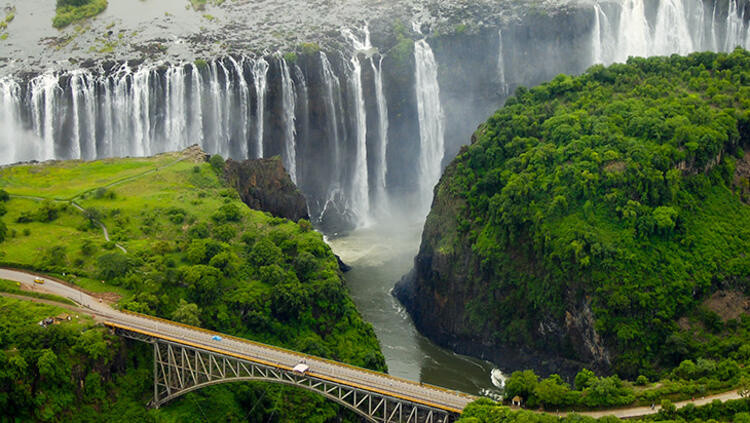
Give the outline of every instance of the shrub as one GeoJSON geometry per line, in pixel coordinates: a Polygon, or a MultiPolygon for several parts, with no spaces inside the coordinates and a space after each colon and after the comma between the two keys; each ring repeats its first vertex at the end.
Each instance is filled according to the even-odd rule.
{"type": "Polygon", "coordinates": [[[107,0],[58,0],[57,4],[56,15],[53,19],[53,27],[60,29],[70,24],[99,14],[105,10],[108,4],[107,0]]]}
{"type": "Polygon", "coordinates": [[[234,204],[223,204],[211,217],[214,221],[218,223],[231,222],[239,222],[242,216],[239,208],[234,204]]]}
{"type": "Polygon", "coordinates": [[[65,265],[67,261],[66,250],[65,246],[57,245],[58,246],[53,246],[46,249],[43,254],[42,261],[45,266],[53,267],[56,266],[61,266],[65,265]]]}
{"type": "Polygon", "coordinates": [[[229,224],[222,224],[224,225],[219,225],[214,228],[213,234],[216,239],[224,242],[228,242],[236,236],[236,231],[235,227],[229,224]]]}
{"type": "Polygon", "coordinates": [[[2,242],[5,240],[7,233],[7,227],[3,221],[1,219],[0,221],[0,242],[2,242]]]}
{"type": "Polygon", "coordinates": [[[213,169],[220,175],[223,171],[225,162],[222,156],[217,154],[215,154],[210,157],[209,162],[213,169]]]}
{"type": "Polygon", "coordinates": [[[8,201],[10,197],[8,193],[4,189],[0,189],[0,202],[4,202],[8,201]]]}
{"type": "Polygon", "coordinates": [[[110,253],[104,254],[97,259],[98,274],[100,279],[107,280],[111,280],[125,275],[129,272],[133,265],[133,263],[128,256],[118,251],[110,253]]]}
{"type": "Polygon", "coordinates": [[[192,239],[204,239],[208,237],[210,233],[209,232],[209,228],[207,224],[203,222],[199,222],[188,229],[188,236],[192,239]]]}

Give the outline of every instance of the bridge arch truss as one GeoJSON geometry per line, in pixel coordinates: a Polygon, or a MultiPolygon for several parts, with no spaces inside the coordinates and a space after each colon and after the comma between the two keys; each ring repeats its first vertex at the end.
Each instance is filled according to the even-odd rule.
{"type": "Polygon", "coordinates": [[[114,328],[116,334],[132,339],[153,344],[154,397],[148,406],[156,408],[188,392],[207,386],[223,383],[247,381],[260,381],[290,385],[317,393],[353,411],[373,423],[388,423],[392,422],[413,423],[451,423],[458,419],[458,414],[432,406],[316,377],[305,373],[301,374],[284,368],[223,354],[138,333],[119,328],[114,328]]]}

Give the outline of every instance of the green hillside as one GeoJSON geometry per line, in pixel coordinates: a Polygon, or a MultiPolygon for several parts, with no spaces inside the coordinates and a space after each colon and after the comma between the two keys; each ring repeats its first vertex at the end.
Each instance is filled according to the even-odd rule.
{"type": "Polygon", "coordinates": [[[687,359],[745,360],[750,336],[749,298],[750,292],[750,194],[750,53],[739,49],[731,54],[696,53],[686,57],[633,58],[626,64],[593,67],[580,77],[560,76],[534,89],[521,89],[476,132],[474,140],[447,169],[438,187],[418,258],[413,307],[419,327],[445,341],[513,348],[566,359],[631,378],[644,374],[653,379],[687,359]],[[440,323],[419,317],[437,313],[446,316],[440,323]]]}
{"type": "MultiPolygon", "coordinates": [[[[147,158],[101,160],[93,162],[53,162],[0,168],[0,187],[9,194],[7,201],[0,203],[6,212],[1,219],[7,227],[5,241],[0,243],[0,259],[4,264],[50,272],[131,310],[151,314],[377,370],[386,370],[372,327],[362,320],[345,290],[334,254],[306,220],[296,223],[247,208],[236,193],[222,182],[222,160],[206,162],[201,152],[188,151],[147,158]],[[112,240],[106,242],[101,224],[105,226],[112,240]]],[[[341,414],[333,405],[316,396],[289,389],[256,384],[235,384],[215,387],[192,393],[155,414],[159,419],[180,420],[200,414],[200,407],[211,409],[220,404],[223,411],[208,418],[222,420],[257,418],[273,415],[282,420],[287,416],[306,416],[312,421],[329,419],[341,414]]],[[[19,416],[29,416],[32,411],[21,407],[15,409],[19,416]]]]}

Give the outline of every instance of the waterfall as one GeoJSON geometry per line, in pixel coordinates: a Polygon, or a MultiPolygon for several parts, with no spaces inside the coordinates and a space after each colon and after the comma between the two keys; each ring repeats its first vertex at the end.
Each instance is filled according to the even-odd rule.
{"type": "MultiPolygon", "coordinates": [[[[130,99],[133,98],[132,113],[127,113],[132,119],[132,125],[135,129],[136,138],[131,149],[135,154],[139,156],[152,154],[152,147],[153,141],[151,125],[151,70],[145,67],[138,70],[132,77],[132,94],[127,92],[127,81],[123,80],[123,91],[120,95],[120,104],[128,104],[130,99]]],[[[118,140],[127,139],[127,134],[131,132],[128,127],[128,123],[124,123],[121,127],[121,132],[117,137],[118,140]]],[[[123,107],[118,107],[118,112],[130,109],[127,106],[123,107]]]]}
{"type": "Polygon", "coordinates": [[[0,78],[0,107],[0,130],[3,135],[0,139],[0,151],[4,152],[3,162],[14,162],[20,159],[19,155],[16,148],[24,146],[18,142],[17,138],[22,134],[18,127],[19,115],[18,107],[20,104],[20,86],[12,78],[0,78]]]}
{"type": "MultiPolygon", "coordinates": [[[[604,63],[604,60],[602,52],[601,31],[601,20],[600,18],[603,12],[599,3],[594,3],[594,25],[592,31],[592,63],[596,64],[599,63],[604,63]]],[[[502,54],[499,55],[502,57],[502,54]]]]}
{"type": "Polygon", "coordinates": [[[688,0],[688,7],[685,9],[688,16],[688,33],[692,36],[693,46],[695,50],[702,50],[706,48],[705,14],[704,6],[702,0],[688,0]]]}
{"type": "Polygon", "coordinates": [[[363,94],[361,70],[361,63],[355,53],[350,60],[352,67],[351,75],[349,80],[352,92],[355,107],[356,143],[354,162],[354,171],[352,177],[352,184],[351,193],[352,207],[359,218],[363,219],[365,214],[369,211],[369,197],[368,180],[366,134],[367,130],[364,98],[363,94]]]}
{"type": "Polygon", "coordinates": [[[388,200],[386,191],[387,185],[387,160],[388,138],[388,113],[386,99],[384,93],[382,74],[382,62],[383,58],[381,55],[376,66],[372,57],[370,59],[370,63],[373,71],[375,86],[376,101],[378,113],[378,125],[379,157],[377,157],[375,174],[376,192],[375,194],[379,209],[386,209],[388,200]]]}
{"type": "Polygon", "coordinates": [[[79,112],[80,104],[79,104],[82,93],[80,86],[80,81],[82,78],[81,71],[77,71],[72,75],[70,83],[73,114],[73,133],[72,140],[68,157],[75,159],[79,159],[82,158],[81,150],[80,123],[81,117],[79,112]]]}
{"type": "Polygon", "coordinates": [[[650,38],[650,31],[645,12],[644,0],[624,0],[621,9],[618,31],[616,39],[617,47],[615,61],[621,62],[625,62],[629,56],[644,56],[649,54],[650,38]]]}
{"type": "Polygon", "coordinates": [[[737,0],[729,0],[728,11],[726,19],[726,33],[725,37],[724,50],[730,53],[735,47],[744,45],[743,29],[744,7],[738,10],[738,5],[737,0]]]}
{"type": "MultiPolygon", "coordinates": [[[[49,70],[36,76],[0,77],[0,165],[21,160],[145,156],[199,143],[206,152],[241,159],[280,152],[290,175],[308,197],[313,216],[337,226],[338,222],[361,224],[390,210],[389,195],[418,186],[420,204],[426,208],[447,151],[456,151],[458,146],[445,141],[446,128],[459,133],[466,122],[444,121],[443,108],[451,118],[464,119],[458,109],[479,113],[481,107],[462,103],[461,99],[441,104],[435,55],[426,40],[414,42],[414,91],[404,85],[410,78],[394,78],[395,87],[387,87],[390,61],[372,45],[367,24],[362,28],[341,30],[349,47],[344,54],[319,52],[293,63],[278,55],[271,58],[231,56],[185,64],[129,64],[63,71],[49,70]],[[399,103],[388,104],[385,93],[397,94],[399,103]],[[389,143],[389,131],[400,136],[400,143],[389,143]]],[[[697,49],[732,50],[736,44],[750,46],[750,32],[744,16],[748,0],[728,0],[717,6],[697,0],[593,0],[591,33],[568,41],[577,45],[542,46],[541,53],[560,47],[588,51],[584,57],[564,60],[582,68],[589,64],[623,61],[630,55],[686,53],[697,49]]],[[[530,78],[524,74],[510,75],[511,40],[508,33],[497,29],[497,57],[481,63],[487,68],[470,70],[482,75],[481,86],[497,88],[500,95],[506,94],[509,79],[523,83],[530,78]]],[[[514,67],[545,65],[533,71],[535,81],[545,77],[559,58],[514,56],[514,67]]]]}
{"type": "Polygon", "coordinates": [[[354,50],[350,59],[351,73],[349,80],[355,108],[356,144],[354,163],[354,171],[352,177],[352,190],[351,195],[352,207],[359,220],[360,225],[365,221],[370,210],[369,199],[369,183],[367,149],[367,121],[362,80],[362,70],[359,56],[360,52],[369,56],[370,63],[375,73],[375,68],[372,58],[372,47],[368,28],[365,24],[364,31],[364,41],[359,40],[349,29],[342,29],[342,34],[350,39],[354,50]]]}
{"type": "Polygon", "coordinates": [[[179,150],[186,147],[185,142],[186,124],[187,122],[185,118],[186,114],[184,66],[176,66],[168,68],[165,76],[166,82],[166,106],[164,135],[166,143],[166,150],[171,151],[179,150]]]}
{"type": "MultiPolygon", "coordinates": [[[[503,42],[502,29],[498,29],[498,46],[497,53],[498,51],[497,68],[498,82],[500,89],[500,94],[505,97],[508,93],[508,85],[506,81],[505,70],[504,58],[503,47],[503,42]]],[[[598,17],[596,23],[598,26],[598,17]]]]}
{"type": "Polygon", "coordinates": [[[256,152],[256,157],[260,158],[264,156],[263,135],[264,137],[264,120],[265,98],[267,87],[267,74],[269,66],[266,60],[261,57],[255,61],[252,71],[256,94],[256,152]]]}
{"type": "Polygon", "coordinates": [[[617,49],[616,42],[617,44],[616,35],[612,26],[609,18],[598,1],[593,7],[594,13],[594,26],[592,32],[592,64],[609,64],[614,61],[617,49]]]}
{"type": "Polygon", "coordinates": [[[222,86],[219,77],[219,66],[216,61],[212,61],[208,67],[209,73],[209,79],[210,95],[206,98],[210,100],[211,104],[208,110],[210,114],[208,117],[208,122],[204,121],[204,125],[207,124],[214,130],[210,137],[213,144],[210,149],[221,155],[226,157],[227,153],[225,150],[227,142],[223,139],[224,137],[223,131],[224,127],[223,122],[223,111],[222,86]]]}
{"type": "Polygon", "coordinates": [[[686,11],[683,5],[684,0],[662,0],[659,4],[654,31],[653,46],[649,54],[660,55],[667,55],[675,53],[684,55],[694,50],[686,11]]]}
{"type": "MultiPolygon", "coordinates": [[[[309,126],[310,126],[309,111],[309,97],[307,84],[303,73],[299,66],[295,64],[294,67],[294,72],[297,82],[296,86],[300,92],[296,97],[298,101],[298,105],[297,110],[300,110],[297,114],[302,118],[294,120],[300,122],[301,136],[297,144],[303,143],[307,143],[310,131],[309,126]]],[[[300,130],[296,133],[299,134],[300,130]]],[[[302,162],[298,165],[301,166],[302,162]]]]}
{"type": "Polygon", "coordinates": [[[57,93],[60,89],[58,85],[58,78],[53,72],[47,72],[32,79],[30,83],[32,92],[31,96],[33,123],[33,129],[35,133],[42,141],[39,151],[39,156],[41,160],[46,160],[55,158],[55,125],[54,120],[57,103],[56,99],[57,93]]]}
{"type": "Polygon", "coordinates": [[[232,144],[238,144],[239,157],[248,157],[248,135],[247,131],[248,125],[248,117],[249,109],[248,105],[249,95],[249,88],[244,76],[243,66],[244,62],[241,64],[230,55],[228,59],[232,66],[236,75],[233,79],[239,82],[239,91],[238,95],[239,99],[239,141],[232,144]]]}
{"type": "Polygon", "coordinates": [[[91,160],[99,156],[96,141],[96,131],[97,111],[95,101],[95,94],[93,80],[92,76],[88,73],[83,71],[74,71],[71,76],[70,82],[71,94],[71,104],[73,113],[72,122],[73,126],[72,131],[72,140],[68,157],[75,159],[82,159],[91,160]]]}
{"type": "Polygon", "coordinates": [[[718,51],[718,38],[716,30],[716,8],[718,1],[714,1],[712,13],[711,24],[711,51],[718,51]]]}
{"type": "MultiPolygon", "coordinates": [[[[203,135],[203,119],[202,96],[202,91],[203,83],[201,75],[197,65],[193,64],[191,67],[191,83],[190,124],[191,131],[190,134],[190,143],[204,144],[203,135]]],[[[247,144],[245,141],[245,152],[247,149],[247,144]]]]}
{"type": "Polygon", "coordinates": [[[330,162],[340,164],[335,167],[331,190],[336,190],[340,181],[341,169],[341,157],[337,111],[336,102],[336,97],[339,98],[338,104],[340,104],[340,84],[338,78],[332,70],[330,62],[325,53],[320,52],[321,68],[326,97],[326,107],[328,128],[329,132],[328,135],[331,139],[333,144],[333,153],[330,162]]]}
{"type": "Polygon", "coordinates": [[[418,113],[420,136],[419,171],[419,179],[420,193],[423,197],[422,206],[425,210],[429,209],[434,185],[438,182],[441,171],[441,164],[444,154],[444,142],[443,113],[439,93],[439,88],[437,78],[437,65],[431,47],[423,38],[415,43],[414,55],[416,64],[416,94],[418,106],[418,113]]]}
{"type": "Polygon", "coordinates": [[[284,164],[293,182],[297,184],[296,161],[296,140],[295,125],[296,99],[295,88],[289,71],[289,67],[283,57],[279,57],[279,60],[282,73],[282,93],[284,132],[284,164]]]}

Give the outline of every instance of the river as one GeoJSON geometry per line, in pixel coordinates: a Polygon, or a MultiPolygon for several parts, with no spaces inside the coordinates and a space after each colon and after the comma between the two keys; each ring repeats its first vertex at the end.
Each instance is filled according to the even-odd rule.
{"type": "Polygon", "coordinates": [[[344,275],[350,294],[364,319],[372,324],[379,340],[391,375],[477,395],[488,392],[497,392],[497,388],[493,383],[493,373],[496,380],[501,374],[492,363],[454,353],[433,343],[418,332],[408,314],[390,292],[396,282],[409,271],[419,247],[423,222],[416,222],[402,225],[378,224],[358,229],[341,237],[331,237],[328,241],[332,248],[352,269],[344,275]]]}

